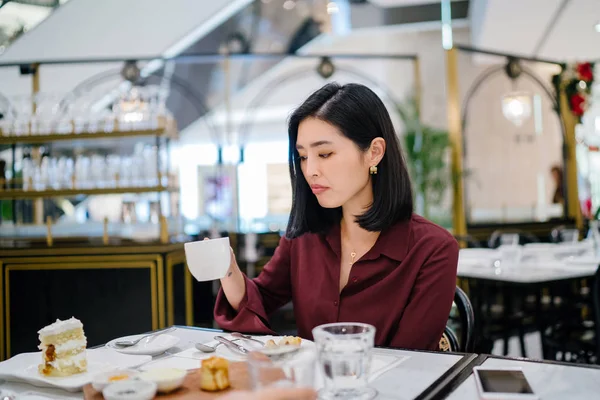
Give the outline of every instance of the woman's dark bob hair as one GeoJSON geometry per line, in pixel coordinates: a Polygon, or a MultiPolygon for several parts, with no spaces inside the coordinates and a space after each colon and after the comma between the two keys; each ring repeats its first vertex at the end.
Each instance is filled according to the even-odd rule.
{"type": "Polygon", "coordinates": [[[358,84],[340,85],[336,83],[329,83],[309,96],[307,100],[294,111],[289,120],[289,163],[293,194],[293,202],[286,233],[287,238],[294,238],[308,232],[319,233],[326,233],[332,225],[339,223],[342,215],[341,208],[329,209],[321,207],[311,190],[301,170],[299,155],[296,148],[299,124],[308,117],[318,118],[335,126],[362,151],[368,150],[373,139],[381,136],[386,142],[385,154],[378,166],[378,174],[372,175],[373,195],[373,204],[364,214],[356,216],[356,220],[363,229],[375,232],[382,231],[400,221],[410,219],[413,211],[413,199],[410,178],[397,136],[388,112],[380,98],[368,87],[358,84]]]}

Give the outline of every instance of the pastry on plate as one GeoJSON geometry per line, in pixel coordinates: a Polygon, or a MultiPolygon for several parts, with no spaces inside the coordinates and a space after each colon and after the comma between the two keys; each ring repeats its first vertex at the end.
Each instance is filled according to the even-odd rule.
{"type": "Polygon", "coordinates": [[[218,357],[212,357],[201,361],[201,389],[203,390],[212,392],[224,390],[230,388],[229,373],[229,364],[226,359],[218,357]]]}
{"type": "Polygon", "coordinates": [[[73,375],[87,371],[87,363],[86,352],[87,340],[85,336],[82,322],[75,318],[63,321],[58,320],[54,323],[45,327],[38,332],[40,343],[38,347],[42,352],[42,363],[38,367],[39,373],[45,376],[54,377],[64,377],[73,375]]]}
{"type": "Polygon", "coordinates": [[[269,339],[265,344],[266,349],[267,348],[277,348],[277,347],[289,345],[294,346],[300,346],[302,341],[303,340],[299,337],[295,336],[285,336],[280,339],[278,343],[276,343],[273,339],[269,339]]]}
{"type": "Polygon", "coordinates": [[[302,341],[301,337],[295,336],[285,336],[279,341],[279,346],[289,345],[296,346],[300,346],[302,341]]]}

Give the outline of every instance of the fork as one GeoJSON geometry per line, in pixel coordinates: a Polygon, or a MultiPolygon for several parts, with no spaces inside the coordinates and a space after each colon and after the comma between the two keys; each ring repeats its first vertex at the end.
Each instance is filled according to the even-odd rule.
{"type": "Polygon", "coordinates": [[[265,344],[265,343],[252,337],[252,336],[247,335],[237,332],[233,332],[229,335],[237,339],[244,339],[252,341],[261,344],[264,348],[265,344]]]}
{"type": "Polygon", "coordinates": [[[169,332],[175,330],[175,327],[171,327],[166,329],[154,332],[150,334],[144,336],[136,340],[120,341],[115,342],[115,346],[116,345],[120,347],[130,347],[134,346],[141,341],[145,339],[150,337],[155,336],[169,332]]]}

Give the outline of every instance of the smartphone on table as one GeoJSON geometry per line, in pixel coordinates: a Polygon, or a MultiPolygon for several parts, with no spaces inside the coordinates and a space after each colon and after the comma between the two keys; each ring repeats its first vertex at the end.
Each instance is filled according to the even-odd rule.
{"type": "Polygon", "coordinates": [[[475,367],[473,371],[480,399],[485,400],[539,400],[539,397],[533,391],[521,368],[493,368],[475,367]]]}

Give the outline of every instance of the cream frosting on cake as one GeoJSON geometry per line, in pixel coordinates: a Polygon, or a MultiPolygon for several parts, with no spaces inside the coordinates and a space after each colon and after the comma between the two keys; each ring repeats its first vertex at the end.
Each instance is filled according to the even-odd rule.
{"type": "Polygon", "coordinates": [[[40,336],[40,341],[42,336],[47,336],[56,335],[70,330],[79,329],[83,329],[83,325],[80,320],[73,317],[69,319],[62,321],[58,319],[53,323],[41,329],[38,333],[40,336]]]}
{"type": "Polygon", "coordinates": [[[58,320],[54,323],[45,327],[38,332],[40,343],[38,347],[42,352],[43,363],[39,365],[38,369],[41,374],[47,376],[68,376],[87,371],[87,364],[86,351],[87,341],[83,329],[83,324],[77,318],[71,318],[64,321],[58,320]]]}

